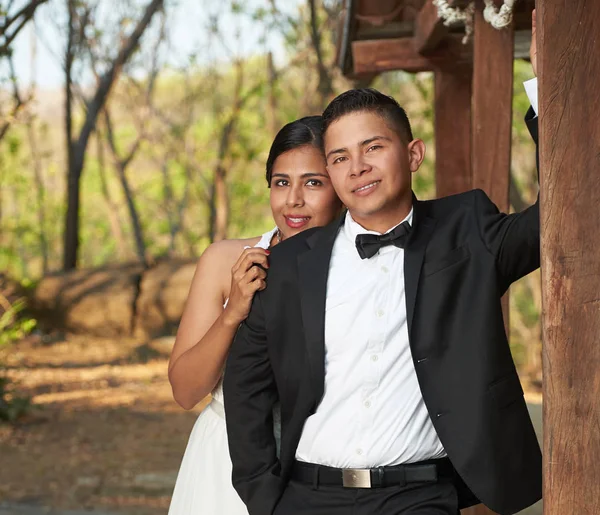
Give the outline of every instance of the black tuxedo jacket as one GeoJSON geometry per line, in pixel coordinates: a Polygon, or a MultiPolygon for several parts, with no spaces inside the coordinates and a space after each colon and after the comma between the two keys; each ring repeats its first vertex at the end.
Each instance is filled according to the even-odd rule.
{"type": "MultiPolygon", "coordinates": [[[[541,498],[541,455],[509,348],[501,308],[501,298],[511,283],[539,267],[540,255],[538,202],[519,214],[507,215],[499,212],[483,191],[478,190],[431,201],[414,201],[413,228],[406,243],[404,270],[408,329],[412,356],[425,404],[441,441],[458,474],[477,498],[499,514],[513,514],[541,498]]],[[[271,254],[267,288],[256,295],[249,316],[241,326],[230,351],[224,378],[225,400],[230,451],[233,464],[233,484],[252,515],[271,515],[287,483],[305,420],[315,412],[324,391],[324,327],[327,277],[332,248],[343,218],[326,227],[308,230],[274,247],[271,254]],[[282,432],[281,452],[278,460],[273,432],[272,410],[278,399],[281,404],[282,432]]],[[[535,138],[537,120],[527,121],[535,138]]],[[[474,503],[462,496],[461,507],[474,503]]]]}

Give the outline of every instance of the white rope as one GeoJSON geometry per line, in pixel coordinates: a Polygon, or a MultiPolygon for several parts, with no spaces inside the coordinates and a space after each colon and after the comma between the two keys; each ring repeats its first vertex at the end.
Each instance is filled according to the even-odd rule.
{"type": "MultiPolygon", "coordinates": [[[[464,8],[451,7],[446,0],[433,0],[433,5],[438,9],[438,18],[443,19],[444,26],[449,26],[459,23],[463,23],[465,27],[465,35],[462,41],[464,45],[469,41],[473,31],[473,23],[475,8],[475,2],[471,2],[464,8]]],[[[504,0],[502,5],[499,9],[495,5],[494,0],[485,0],[484,19],[494,27],[499,30],[508,26],[512,23],[514,6],[516,0],[504,0]]]]}
{"type": "Polygon", "coordinates": [[[496,29],[502,29],[511,25],[513,18],[514,5],[517,0],[504,0],[503,5],[498,9],[495,5],[493,0],[485,0],[484,19],[496,29]]]}
{"type": "Polygon", "coordinates": [[[475,9],[475,4],[473,1],[463,9],[455,7],[451,7],[446,0],[433,0],[433,5],[437,8],[438,14],[438,18],[443,19],[443,24],[446,26],[450,26],[459,23],[463,23],[465,27],[465,35],[461,43],[466,44],[469,40],[473,32],[473,20],[475,9]]]}

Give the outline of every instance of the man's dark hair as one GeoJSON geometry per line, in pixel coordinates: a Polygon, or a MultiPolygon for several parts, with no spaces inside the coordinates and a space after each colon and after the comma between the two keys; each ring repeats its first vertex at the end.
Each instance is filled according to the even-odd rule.
{"type": "Polygon", "coordinates": [[[322,152],[323,146],[322,116],[307,116],[286,124],[277,134],[271,146],[266,165],[266,179],[269,187],[271,186],[271,182],[274,164],[277,158],[284,153],[308,145],[313,146],[322,152]]]}
{"type": "Polygon", "coordinates": [[[372,88],[354,89],[344,92],[331,101],[323,113],[323,133],[325,133],[329,126],[340,118],[348,114],[359,112],[371,112],[377,114],[387,122],[391,129],[398,133],[398,134],[404,142],[408,143],[414,139],[410,123],[407,115],[405,111],[398,103],[395,99],[380,92],[372,88]]]}

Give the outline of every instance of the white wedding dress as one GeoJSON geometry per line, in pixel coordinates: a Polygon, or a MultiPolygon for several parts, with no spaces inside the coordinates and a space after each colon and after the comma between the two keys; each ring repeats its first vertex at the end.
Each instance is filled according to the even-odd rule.
{"type": "MultiPolygon", "coordinates": [[[[248,511],[231,484],[232,467],[228,448],[223,400],[222,378],[212,393],[212,400],[199,416],[192,430],[178,475],[169,510],[169,515],[248,515],[248,511]]],[[[276,228],[262,235],[256,247],[268,249],[276,228]]],[[[275,422],[274,430],[278,445],[280,440],[280,423],[278,409],[274,414],[275,422]]]]}

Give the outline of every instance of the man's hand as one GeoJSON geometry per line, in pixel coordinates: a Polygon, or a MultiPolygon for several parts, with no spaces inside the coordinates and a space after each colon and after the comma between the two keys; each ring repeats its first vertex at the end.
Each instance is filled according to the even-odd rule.
{"type": "Polygon", "coordinates": [[[534,9],[532,13],[532,36],[530,48],[530,58],[534,74],[537,78],[537,55],[536,32],[536,10],[534,9]]]}

